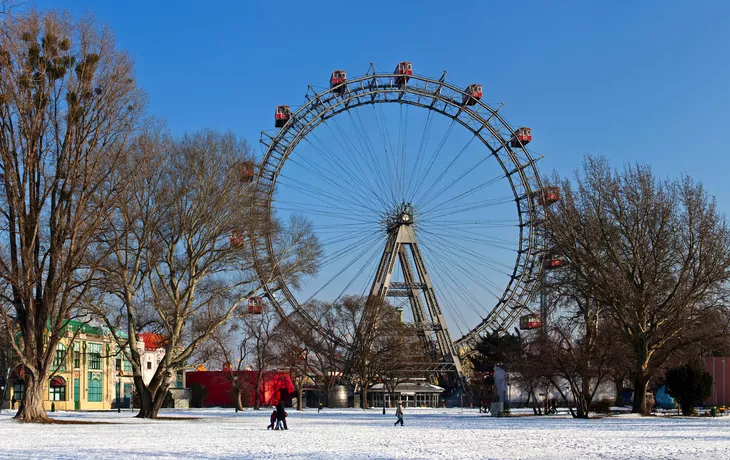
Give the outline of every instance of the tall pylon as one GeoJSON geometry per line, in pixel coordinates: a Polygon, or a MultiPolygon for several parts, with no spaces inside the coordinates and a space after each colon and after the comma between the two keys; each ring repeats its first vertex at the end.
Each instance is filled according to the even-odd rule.
{"type": "Polygon", "coordinates": [[[388,297],[407,297],[411,308],[413,321],[405,324],[415,329],[432,361],[419,370],[441,373],[446,372],[456,373],[456,381],[463,381],[462,365],[455,347],[450,337],[445,319],[440,308],[432,282],[425,265],[416,237],[413,206],[404,202],[394,210],[386,222],[388,237],[369,295],[369,299],[378,300],[373,305],[379,305],[388,297]],[[404,281],[393,281],[393,274],[397,263],[400,265],[404,281]]]}

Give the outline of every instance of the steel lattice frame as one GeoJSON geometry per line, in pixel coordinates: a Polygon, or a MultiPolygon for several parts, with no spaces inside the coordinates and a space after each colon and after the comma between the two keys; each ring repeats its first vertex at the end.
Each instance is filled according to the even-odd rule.
{"type": "Polygon", "coordinates": [[[467,129],[485,145],[499,164],[513,192],[519,219],[519,245],[513,270],[503,294],[489,314],[467,333],[454,342],[458,349],[469,348],[480,334],[492,331],[506,331],[512,325],[535,295],[541,275],[543,246],[540,227],[544,221],[544,210],[535,197],[542,187],[535,160],[524,146],[514,148],[509,145],[516,133],[495,109],[478,100],[474,106],[463,106],[462,99],[469,94],[445,81],[446,71],[439,80],[413,74],[405,86],[394,83],[397,75],[390,73],[377,73],[371,70],[366,75],[350,79],[338,87],[317,93],[310,86],[306,96],[307,102],[292,114],[290,120],[273,137],[262,131],[261,143],[266,147],[266,153],[259,166],[256,179],[254,204],[255,210],[265,220],[264,231],[253,231],[251,238],[254,260],[264,283],[264,293],[283,319],[288,315],[281,306],[285,302],[321,334],[328,335],[300,306],[281,275],[261,272],[261,267],[276,267],[271,236],[267,230],[272,217],[271,206],[278,176],[288,156],[307,135],[326,120],[351,109],[369,104],[392,103],[406,104],[425,108],[452,119],[467,129]]]}

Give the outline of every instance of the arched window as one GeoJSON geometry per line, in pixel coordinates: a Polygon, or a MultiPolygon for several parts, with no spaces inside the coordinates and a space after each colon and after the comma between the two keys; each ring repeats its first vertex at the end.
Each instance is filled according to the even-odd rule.
{"type": "Polygon", "coordinates": [[[66,401],[66,380],[58,376],[51,379],[49,387],[49,400],[54,401],[66,401]]]}
{"type": "Polygon", "coordinates": [[[101,374],[89,372],[88,375],[88,391],[87,402],[102,402],[102,389],[101,374]]]}
{"type": "Polygon", "coordinates": [[[55,354],[53,362],[53,369],[57,371],[66,371],[66,348],[62,343],[58,343],[56,347],[55,354]]]}

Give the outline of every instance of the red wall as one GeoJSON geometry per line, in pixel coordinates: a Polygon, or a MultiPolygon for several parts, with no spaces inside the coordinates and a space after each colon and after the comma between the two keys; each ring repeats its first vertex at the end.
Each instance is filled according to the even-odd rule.
{"type": "MultiPolygon", "coordinates": [[[[234,407],[234,394],[232,381],[233,373],[229,371],[192,371],[186,373],[186,384],[189,389],[193,383],[199,383],[208,391],[203,403],[204,407],[218,406],[223,407],[234,407]]],[[[294,386],[289,377],[288,373],[275,371],[264,371],[260,392],[261,406],[272,406],[278,403],[280,399],[288,406],[290,406],[294,390],[294,386]]],[[[243,379],[251,389],[256,387],[257,371],[238,371],[239,378],[243,379]]],[[[243,401],[244,406],[254,406],[254,393],[250,390],[248,400],[243,401]]]]}
{"type": "Polygon", "coordinates": [[[706,405],[730,405],[730,357],[707,357],[705,360],[705,367],[707,372],[711,374],[713,378],[712,391],[710,397],[705,402],[706,405]]]}

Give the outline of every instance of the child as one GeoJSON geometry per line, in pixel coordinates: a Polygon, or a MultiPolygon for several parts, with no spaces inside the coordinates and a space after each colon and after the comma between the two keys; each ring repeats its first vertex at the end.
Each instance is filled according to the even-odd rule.
{"type": "MultiPolygon", "coordinates": [[[[270,417],[270,423],[267,427],[267,431],[269,429],[275,429],[275,425],[276,421],[277,421],[276,414],[276,409],[275,407],[270,417]]],[[[276,429],[279,429],[278,426],[276,429]]]]}

